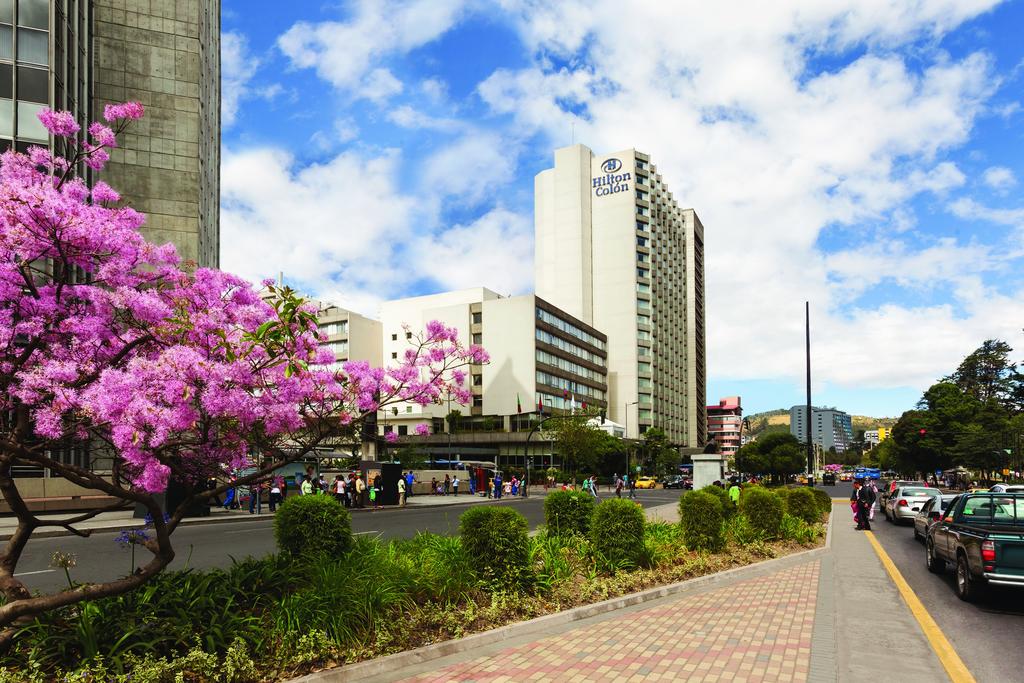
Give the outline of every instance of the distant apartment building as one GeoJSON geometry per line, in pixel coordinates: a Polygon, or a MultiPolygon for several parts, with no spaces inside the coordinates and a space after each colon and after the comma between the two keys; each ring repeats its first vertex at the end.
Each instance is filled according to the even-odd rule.
{"type": "Polygon", "coordinates": [[[555,150],[553,167],[535,176],[535,273],[537,296],[585,324],[607,332],[608,417],[625,426],[627,437],[636,439],[649,427],[663,428],[672,443],[701,448],[707,441],[704,261],[704,229],[694,210],[681,208],[648,155],[633,149],[598,156],[581,144],[555,150]]]}
{"type": "Polygon", "coordinates": [[[548,413],[591,406],[598,410],[607,408],[607,336],[535,295],[504,297],[483,287],[385,302],[381,308],[384,362],[397,363],[429,321],[437,320],[458,330],[461,344],[481,344],[491,357],[488,364],[470,366],[467,381],[471,396],[471,405],[460,405],[455,400],[438,405],[400,404],[378,418],[380,432],[395,430],[401,436],[412,434],[418,424],[427,424],[436,435],[449,429],[445,418],[452,410],[460,411],[460,429],[517,432],[529,429],[541,411],[548,413]]]}
{"type": "Polygon", "coordinates": [[[890,436],[891,436],[891,428],[879,427],[878,429],[870,430],[866,430],[864,433],[864,440],[868,447],[869,448],[873,448],[890,436]]]}
{"type": "Polygon", "coordinates": [[[340,369],[341,364],[350,360],[365,361],[374,367],[380,367],[382,363],[382,327],[380,322],[347,310],[333,304],[320,302],[318,316],[319,331],[327,338],[321,345],[333,351],[336,359],[334,367],[340,369]]]}
{"type": "MultiPolygon", "coordinates": [[[[852,419],[847,413],[833,408],[820,408],[812,406],[811,425],[811,442],[819,446],[826,452],[834,448],[837,453],[844,452],[853,439],[852,419]]],[[[803,405],[797,405],[790,408],[790,432],[801,442],[807,443],[807,407],[803,405]]]]}
{"type": "Polygon", "coordinates": [[[716,442],[720,454],[733,457],[741,445],[742,417],[741,397],[737,396],[721,398],[718,405],[707,405],[708,437],[716,442]]]}

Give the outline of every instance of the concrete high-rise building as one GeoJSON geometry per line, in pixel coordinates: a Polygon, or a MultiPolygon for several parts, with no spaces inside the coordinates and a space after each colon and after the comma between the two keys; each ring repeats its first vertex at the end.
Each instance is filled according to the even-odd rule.
{"type": "Polygon", "coordinates": [[[330,303],[321,302],[318,314],[319,331],[327,338],[322,344],[334,353],[336,360],[334,367],[340,369],[341,364],[347,361],[366,361],[373,367],[380,367],[382,363],[382,326],[380,322],[350,311],[330,303]]]}
{"type": "Polygon", "coordinates": [[[720,454],[733,457],[741,445],[741,437],[743,420],[742,415],[741,397],[737,396],[721,398],[718,405],[707,405],[708,437],[716,442],[720,454]]]}
{"type": "Polygon", "coordinates": [[[472,403],[466,407],[457,403],[422,406],[413,404],[400,406],[380,419],[380,430],[394,428],[401,435],[411,434],[417,424],[427,424],[438,433],[448,428],[443,419],[451,410],[459,410],[466,425],[485,424],[511,432],[530,429],[538,411],[571,410],[586,404],[602,411],[607,406],[607,340],[606,335],[533,294],[506,298],[483,287],[384,302],[381,309],[385,363],[397,363],[429,321],[438,320],[458,330],[461,344],[481,344],[491,357],[488,365],[470,366],[468,380],[472,403]]]}
{"type": "Polygon", "coordinates": [[[681,209],[647,154],[630,149],[599,156],[581,144],[556,150],[554,168],[543,171],[535,177],[535,262],[537,295],[587,324],[608,333],[609,417],[626,427],[629,438],[637,438],[649,427],[663,428],[673,443],[692,448],[704,447],[707,439],[704,264],[703,226],[693,209],[681,209]]]}
{"type": "Polygon", "coordinates": [[[219,266],[220,76],[220,0],[93,0],[94,91],[92,116],[98,119],[106,102],[138,100],[147,108],[145,118],[134,124],[113,154],[103,178],[120,192],[132,206],[148,215],[143,232],[152,243],[174,242],[183,260],[191,260],[202,266],[219,266]]]}
{"type": "Polygon", "coordinates": [[[51,140],[36,116],[43,107],[72,111],[83,128],[91,120],[101,118],[106,103],[137,100],[146,107],[146,115],[123,135],[101,177],[121,193],[125,202],[148,215],[143,231],[149,241],[174,243],[183,259],[205,266],[219,265],[220,69],[220,0],[0,0],[0,151],[13,146],[23,152],[30,145],[47,145],[51,140]]]}
{"type": "MultiPolygon", "coordinates": [[[[843,453],[853,439],[852,420],[849,414],[834,408],[820,408],[812,406],[811,433],[811,439],[813,443],[821,447],[824,451],[829,451],[833,447],[837,453],[843,453]]],[[[807,405],[796,405],[790,408],[790,433],[802,442],[807,443],[807,405]]]]}

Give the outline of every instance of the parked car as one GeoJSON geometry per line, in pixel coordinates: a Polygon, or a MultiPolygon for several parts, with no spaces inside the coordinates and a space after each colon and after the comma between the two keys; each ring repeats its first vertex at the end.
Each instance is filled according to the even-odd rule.
{"type": "Polygon", "coordinates": [[[645,476],[639,477],[636,481],[636,488],[641,489],[654,489],[656,486],[656,481],[654,477],[645,476]]]}
{"type": "Polygon", "coordinates": [[[672,476],[666,477],[663,483],[663,488],[668,489],[683,489],[686,481],[684,477],[680,475],[674,475],[672,476]]]}
{"type": "Polygon", "coordinates": [[[995,484],[989,490],[990,492],[999,493],[1024,493],[1024,485],[995,484]]]}
{"type": "Polygon", "coordinates": [[[914,518],[928,500],[942,494],[938,489],[919,486],[902,486],[888,496],[882,510],[889,521],[897,524],[914,518]]]}
{"type": "Polygon", "coordinates": [[[912,486],[927,487],[927,483],[919,480],[893,480],[886,483],[884,487],[879,487],[879,506],[884,511],[889,498],[895,490],[903,486],[912,486]]]}
{"type": "Polygon", "coordinates": [[[937,522],[941,521],[950,503],[958,497],[956,494],[944,494],[942,495],[933,497],[924,504],[921,509],[914,518],[914,534],[915,540],[924,540],[927,536],[930,529],[937,522]]]}
{"type": "Polygon", "coordinates": [[[960,599],[970,601],[976,599],[987,584],[1024,588],[1024,493],[976,493],[962,494],[950,505],[941,521],[932,526],[926,538],[926,565],[933,573],[942,573],[949,563],[956,568],[955,590],[960,599]]]}

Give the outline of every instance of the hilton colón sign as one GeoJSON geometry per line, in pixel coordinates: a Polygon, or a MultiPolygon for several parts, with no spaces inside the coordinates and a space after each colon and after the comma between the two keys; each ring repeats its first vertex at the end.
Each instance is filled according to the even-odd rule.
{"type": "Polygon", "coordinates": [[[605,175],[601,177],[591,178],[595,196],[604,196],[621,192],[628,192],[631,178],[631,173],[627,172],[623,173],[618,173],[622,168],[622,162],[617,158],[610,158],[601,163],[601,169],[605,175]]]}

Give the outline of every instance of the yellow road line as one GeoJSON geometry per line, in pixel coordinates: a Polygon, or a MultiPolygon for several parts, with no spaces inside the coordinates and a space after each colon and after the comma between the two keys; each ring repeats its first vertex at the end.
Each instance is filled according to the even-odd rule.
{"type": "Polygon", "coordinates": [[[953,683],[976,683],[974,678],[958,655],[953,647],[904,578],[873,533],[867,530],[866,535],[908,607],[918,623],[953,683]]]}

